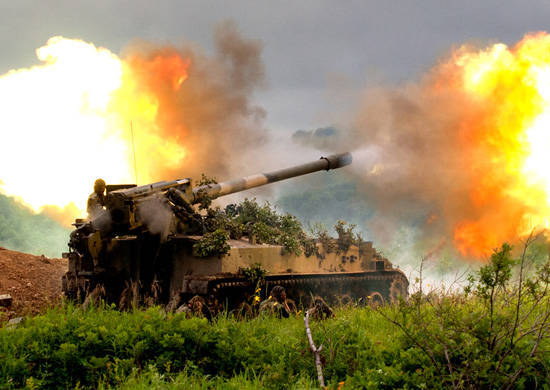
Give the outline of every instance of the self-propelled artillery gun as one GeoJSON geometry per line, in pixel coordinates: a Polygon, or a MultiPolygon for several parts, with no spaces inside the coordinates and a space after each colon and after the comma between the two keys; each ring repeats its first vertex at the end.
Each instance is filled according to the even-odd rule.
{"type": "Polygon", "coordinates": [[[275,285],[284,285],[288,296],[299,303],[307,304],[313,295],[322,296],[329,302],[355,300],[380,303],[393,300],[408,294],[408,281],[404,274],[374,249],[370,241],[348,246],[345,250],[329,250],[320,243],[316,243],[316,250],[308,256],[282,250],[283,246],[258,243],[253,234],[245,234],[240,238],[227,240],[228,248],[224,253],[204,257],[197,254],[195,245],[205,235],[204,218],[197,211],[195,205],[202,202],[267,184],[323,170],[335,169],[351,164],[351,154],[345,153],[326,157],[301,165],[224,182],[193,186],[190,179],[159,182],[140,186],[132,185],[108,185],[105,197],[105,207],[88,220],[76,220],[70,237],[69,252],[63,255],[68,259],[68,271],[62,278],[63,293],[70,298],[81,300],[93,291],[100,289],[108,301],[118,303],[124,300],[152,299],[156,303],[167,303],[174,300],[184,300],[196,295],[202,296],[209,304],[233,308],[250,298],[257,285],[243,270],[262,269],[262,291],[267,292],[275,285]]]}

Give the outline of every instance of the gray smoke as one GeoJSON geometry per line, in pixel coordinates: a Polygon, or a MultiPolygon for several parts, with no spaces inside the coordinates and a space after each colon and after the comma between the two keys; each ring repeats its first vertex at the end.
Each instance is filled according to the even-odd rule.
{"type": "Polygon", "coordinates": [[[154,95],[158,99],[157,131],[161,138],[180,144],[186,150],[185,166],[169,166],[163,161],[156,161],[151,168],[154,176],[163,180],[185,177],[199,179],[202,173],[224,179],[236,175],[250,162],[249,152],[260,147],[268,139],[263,124],[266,111],[252,103],[252,94],[264,85],[264,67],[261,59],[262,45],[261,41],[244,38],[233,23],[227,22],[218,26],[214,34],[215,50],[214,54],[207,54],[199,48],[187,43],[177,46],[161,46],[144,42],[136,42],[125,50],[123,57],[131,67],[135,77],[140,81],[139,87],[154,95]],[[189,62],[188,77],[176,92],[162,71],[153,71],[147,65],[157,57],[170,58],[175,55],[189,62]]]}
{"type": "MultiPolygon", "coordinates": [[[[435,94],[423,82],[398,88],[387,88],[368,91],[355,115],[348,122],[329,127],[330,131],[298,131],[293,134],[293,141],[321,151],[340,150],[353,150],[354,162],[343,182],[352,185],[357,194],[352,200],[358,213],[368,216],[361,224],[368,232],[368,237],[387,250],[387,254],[407,252],[406,257],[417,256],[437,248],[438,258],[459,256],[453,248],[453,226],[460,219],[476,216],[476,211],[470,207],[470,193],[473,184],[472,172],[466,168],[465,151],[460,149],[457,130],[465,117],[472,118],[479,112],[476,107],[454,91],[441,91],[435,94]]],[[[473,153],[483,152],[474,148],[473,153]]]]}
{"type": "Polygon", "coordinates": [[[160,235],[163,241],[166,239],[169,232],[173,217],[173,213],[162,196],[152,196],[138,203],[137,211],[141,219],[145,224],[151,233],[160,235]]]}

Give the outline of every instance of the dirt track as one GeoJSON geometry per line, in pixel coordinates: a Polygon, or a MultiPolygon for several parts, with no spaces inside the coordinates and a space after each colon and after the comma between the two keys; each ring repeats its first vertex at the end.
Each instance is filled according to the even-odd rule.
{"type": "Polygon", "coordinates": [[[31,314],[36,314],[53,304],[59,302],[61,295],[61,278],[67,268],[67,261],[63,259],[52,259],[13,251],[0,247],[0,294],[10,294],[14,301],[9,309],[0,307],[0,322],[15,317],[31,314]]]}

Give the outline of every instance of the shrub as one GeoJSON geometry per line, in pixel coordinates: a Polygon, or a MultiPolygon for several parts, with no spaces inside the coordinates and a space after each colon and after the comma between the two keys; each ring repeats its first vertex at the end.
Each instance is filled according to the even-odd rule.
{"type": "Polygon", "coordinates": [[[402,301],[397,305],[380,312],[383,317],[399,329],[408,350],[413,350],[425,360],[421,368],[440,378],[438,387],[467,388],[534,388],[550,379],[550,373],[546,367],[550,353],[548,349],[550,342],[550,297],[548,293],[550,274],[543,271],[550,268],[548,259],[539,268],[539,273],[528,277],[526,273],[526,266],[530,262],[529,247],[537,237],[531,235],[526,241],[520,259],[512,259],[512,246],[505,244],[495,250],[488,263],[468,277],[469,282],[464,291],[432,291],[427,294],[421,289],[407,301],[402,301]]]}
{"type": "Polygon", "coordinates": [[[258,282],[263,280],[267,274],[267,270],[263,269],[260,263],[256,263],[250,267],[242,268],[239,269],[239,274],[241,274],[245,279],[253,284],[257,284],[258,282]]]}
{"type": "Polygon", "coordinates": [[[218,229],[213,232],[207,233],[199,240],[193,245],[193,249],[195,253],[198,257],[205,257],[216,256],[228,253],[231,249],[227,242],[229,235],[226,231],[221,229],[218,229]]]}
{"type": "MultiPolygon", "coordinates": [[[[198,199],[199,209],[204,210],[208,209],[211,205],[213,199],[203,191],[197,191],[196,198],[198,199]]],[[[194,186],[200,186],[212,184],[217,184],[216,178],[212,177],[208,177],[202,172],[201,179],[194,186]]]]}
{"type": "Polygon", "coordinates": [[[312,233],[321,244],[326,254],[336,252],[337,246],[334,239],[329,235],[328,231],[324,225],[319,223],[315,223],[311,228],[312,233]]]}
{"type": "MultiPolygon", "coordinates": [[[[91,388],[117,386],[125,388],[314,388],[317,375],[304,330],[304,323],[301,316],[279,319],[268,315],[243,321],[224,314],[210,322],[200,318],[186,318],[185,314],[167,314],[160,308],[120,312],[109,306],[91,307],[85,310],[66,305],[30,319],[14,329],[0,328],[0,388],[34,387],[39,388],[91,388]]],[[[329,388],[336,389],[343,380],[345,388],[389,389],[401,388],[532,388],[548,382],[547,362],[550,357],[547,313],[550,303],[545,293],[547,274],[529,276],[530,283],[537,285],[533,295],[526,286],[520,302],[521,317],[516,328],[517,290],[508,282],[505,289],[495,289],[493,328],[491,332],[488,295],[476,294],[477,284],[472,287],[472,292],[414,294],[409,300],[375,309],[349,306],[335,309],[336,318],[310,323],[315,345],[322,345],[323,372],[329,388]]],[[[474,275],[475,284],[484,280],[479,272],[474,275]]],[[[507,254],[499,250],[497,257],[507,254]]]]}
{"type": "Polygon", "coordinates": [[[275,210],[267,201],[262,207],[254,200],[246,199],[238,205],[230,205],[225,208],[225,216],[230,222],[226,225],[228,229],[240,231],[241,233],[246,232],[249,236],[253,236],[258,243],[263,243],[283,246],[282,253],[287,254],[293,253],[299,256],[305,249],[307,257],[315,253],[313,247],[315,244],[306,234],[297,218],[289,214],[280,215],[275,210]]]}

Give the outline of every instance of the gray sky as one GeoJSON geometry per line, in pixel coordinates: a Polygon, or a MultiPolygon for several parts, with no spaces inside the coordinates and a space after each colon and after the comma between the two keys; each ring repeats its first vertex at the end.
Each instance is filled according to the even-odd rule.
{"type": "Polygon", "coordinates": [[[515,43],[527,32],[549,29],[550,1],[539,0],[441,1],[432,0],[404,1],[329,1],[325,0],[275,1],[149,1],[145,0],[119,1],[96,0],[92,1],[37,1],[2,1],[0,12],[0,74],[15,68],[31,66],[37,62],[34,50],[44,44],[49,37],[59,35],[89,41],[118,53],[135,38],[177,44],[183,40],[195,42],[208,50],[212,47],[212,33],[216,24],[227,19],[234,20],[246,37],[260,39],[264,45],[263,57],[269,85],[255,99],[267,112],[267,126],[274,130],[290,130],[325,126],[356,102],[357,93],[369,85],[396,83],[417,79],[453,47],[465,42],[483,45],[495,42],[515,43]]]}

